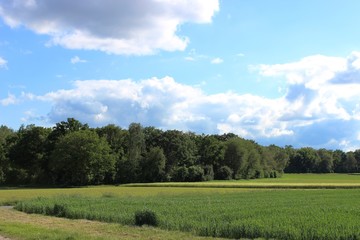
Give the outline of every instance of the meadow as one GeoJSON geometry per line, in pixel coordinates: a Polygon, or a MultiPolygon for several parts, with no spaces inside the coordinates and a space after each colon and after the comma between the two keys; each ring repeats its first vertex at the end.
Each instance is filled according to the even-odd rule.
{"type": "MultiPolygon", "coordinates": [[[[360,219],[360,189],[347,189],[348,186],[355,186],[360,184],[360,175],[334,174],[286,174],[282,179],[267,179],[243,181],[198,183],[187,183],[193,187],[168,187],[158,186],[154,187],[136,186],[108,186],[62,189],[0,189],[0,202],[4,203],[8,202],[17,203],[16,209],[30,213],[38,213],[48,215],[55,215],[70,219],[79,219],[96,220],[107,226],[117,225],[121,228],[128,227],[133,233],[138,231],[157,230],[169,235],[165,238],[171,239],[182,234],[182,239],[188,239],[198,236],[229,238],[291,239],[360,239],[360,230],[358,226],[360,219]],[[131,227],[135,225],[134,214],[140,210],[146,210],[154,212],[158,219],[158,226],[154,228],[147,228],[131,227]],[[294,189],[284,188],[266,188],[220,187],[229,184],[248,184],[263,185],[295,186],[294,189]],[[326,186],[322,189],[301,189],[296,184],[326,186]],[[327,189],[331,184],[336,185],[336,189],[327,189]],[[207,185],[199,188],[198,185],[207,185]]],[[[5,222],[0,223],[0,234],[4,228],[5,222]]],[[[69,220],[63,219],[63,221],[85,221],[83,220],[69,220]]],[[[24,214],[13,210],[6,210],[20,214],[24,214]]],[[[76,236],[69,239],[82,239],[76,236]]],[[[31,216],[44,217],[39,215],[25,215],[31,216]]],[[[51,217],[49,219],[60,219],[51,217]]],[[[81,229],[78,234],[82,233],[81,229]]]]}

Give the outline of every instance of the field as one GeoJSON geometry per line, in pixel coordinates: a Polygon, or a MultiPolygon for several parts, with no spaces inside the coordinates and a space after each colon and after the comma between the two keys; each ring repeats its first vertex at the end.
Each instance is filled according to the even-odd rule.
{"type": "MultiPolygon", "coordinates": [[[[19,236],[19,231],[10,231],[17,226],[29,226],[30,222],[34,228],[56,229],[59,233],[66,232],[71,239],[80,239],[84,238],[95,239],[125,239],[125,234],[130,240],[132,235],[142,239],[152,236],[148,239],[188,239],[200,236],[231,238],[316,239],[360,239],[360,230],[358,226],[360,219],[360,207],[359,203],[360,195],[360,175],[330,174],[317,175],[313,174],[291,174],[279,179],[267,179],[244,181],[232,181],[228,182],[218,181],[203,183],[189,183],[187,188],[177,184],[153,187],[137,186],[130,185],[116,187],[112,186],[62,189],[6,189],[0,190],[0,203],[13,203],[18,202],[16,208],[27,212],[56,215],[72,219],[82,219],[95,220],[101,222],[90,222],[98,227],[85,228],[84,220],[69,220],[39,215],[29,215],[13,210],[0,209],[0,235],[16,236],[20,239],[37,239],[19,236]],[[139,227],[134,227],[134,213],[143,209],[154,211],[159,221],[157,228],[139,227]],[[76,231],[70,228],[71,224],[78,226],[84,225],[76,231]],[[244,185],[257,186],[262,186],[265,188],[244,188],[244,185]],[[40,224],[48,221],[58,221],[58,224],[40,224]],[[315,188],[324,187],[324,189],[306,189],[309,184],[315,188]],[[30,217],[35,219],[27,223],[22,220],[30,217]],[[97,233],[93,233],[94,229],[103,229],[97,233]],[[107,237],[102,236],[103,232],[108,233],[107,237]],[[2,216],[6,213],[10,216],[7,218],[2,216]],[[287,189],[293,185],[295,189],[287,189]],[[338,189],[326,189],[335,187],[338,189]],[[301,184],[305,189],[301,189],[301,184]],[[39,220],[45,218],[49,220],[39,220]]],[[[54,237],[49,239],[64,239],[54,237]]]]}
{"type": "Polygon", "coordinates": [[[191,183],[162,183],[140,184],[128,184],[128,186],[135,187],[149,186],[166,187],[199,187],[222,188],[250,188],[293,189],[325,189],[323,188],[332,189],[345,188],[349,189],[360,188],[360,174],[286,174],[280,178],[255,179],[249,180],[216,181],[207,182],[191,183]]]}

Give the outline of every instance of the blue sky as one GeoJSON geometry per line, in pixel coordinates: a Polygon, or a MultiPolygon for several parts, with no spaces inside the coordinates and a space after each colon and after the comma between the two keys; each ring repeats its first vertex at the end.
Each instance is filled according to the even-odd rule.
{"type": "Polygon", "coordinates": [[[139,122],[146,126],[153,126],[164,129],[176,129],[206,134],[232,132],[265,145],[270,144],[351,150],[360,148],[360,31],[359,1],[353,0],[344,1],[326,0],[309,1],[253,0],[90,0],[84,1],[62,0],[0,0],[0,123],[16,129],[22,124],[32,124],[50,126],[69,117],[74,117],[95,127],[113,123],[125,128],[132,122],[139,122]]]}

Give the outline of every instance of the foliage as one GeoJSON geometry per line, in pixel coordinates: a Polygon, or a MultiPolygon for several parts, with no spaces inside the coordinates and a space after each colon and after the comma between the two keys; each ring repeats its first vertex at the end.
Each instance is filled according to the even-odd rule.
{"type": "Polygon", "coordinates": [[[146,182],[160,181],[164,179],[165,171],[166,158],[162,149],[158,147],[152,147],[145,155],[140,163],[141,173],[141,181],[146,182]]]}
{"type": "Polygon", "coordinates": [[[25,127],[23,126],[20,128],[16,136],[13,136],[11,140],[8,140],[12,142],[8,152],[10,162],[13,168],[13,173],[9,172],[9,175],[17,175],[18,177],[16,180],[14,179],[13,183],[25,184],[26,183],[34,183],[39,182],[39,180],[46,169],[45,148],[45,144],[48,137],[50,133],[50,129],[45,128],[41,127],[37,127],[34,125],[30,125],[25,127]]]}
{"type": "Polygon", "coordinates": [[[137,123],[130,124],[128,129],[123,129],[115,125],[109,125],[94,129],[73,118],[69,118],[65,121],[59,122],[52,128],[38,127],[34,125],[22,126],[18,131],[14,131],[4,126],[0,126],[0,184],[39,184],[43,185],[56,184],[74,184],[79,185],[93,184],[171,181],[207,181],[215,179],[230,179],[275,178],[280,177],[284,173],[354,173],[360,171],[360,149],[350,152],[344,152],[340,150],[315,149],[308,147],[295,149],[291,146],[279,147],[274,145],[262,146],[251,140],[247,140],[231,133],[220,135],[198,135],[194,133],[175,130],[161,130],[154,127],[144,127],[137,123]],[[74,134],[85,135],[91,132],[91,136],[83,137],[95,139],[92,141],[74,140],[74,134]],[[100,153],[91,153],[93,147],[103,153],[105,157],[99,157],[100,153]],[[109,159],[100,165],[103,160],[98,159],[109,159]],[[85,160],[89,158],[98,160],[85,160]],[[74,169],[79,170],[79,175],[74,169]]]}
{"type": "Polygon", "coordinates": [[[188,175],[186,180],[190,182],[198,182],[203,181],[205,176],[204,171],[204,170],[201,166],[197,165],[193,165],[195,166],[190,166],[188,169],[188,175]]]}
{"type": "Polygon", "coordinates": [[[239,176],[241,176],[245,166],[247,165],[247,157],[248,151],[246,147],[244,146],[244,142],[242,139],[238,138],[233,138],[226,142],[226,147],[224,161],[225,165],[231,168],[235,177],[242,178],[239,176]]]}
{"type": "Polygon", "coordinates": [[[105,139],[100,138],[95,132],[88,130],[83,130],[70,133],[60,138],[56,145],[51,158],[51,168],[54,178],[55,184],[74,185],[97,184],[102,183],[108,174],[113,175],[115,164],[115,160],[112,154],[109,146],[105,139]]]}
{"type": "Polygon", "coordinates": [[[220,180],[231,180],[233,175],[233,173],[232,169],[226,166],[223,166],[216,172],[215,179],[220,180]]]}
{"type": "Polygon", "coordinates": [[[172,179],[170,180],[177,182],[183,182],[187,180],[188,178],[189,173],[188,168],[184,166],[180,166],[173,169],[172,175],[172,179]]]}
{"type": "Polygon", "coordinates": [[[146,225],[153,226],[157,226],[158,224],[158,220],[157,216],[155,212],[150,210],[140,210],[136,212],[135,213],[135,225],[140,226],[146,225]]]}

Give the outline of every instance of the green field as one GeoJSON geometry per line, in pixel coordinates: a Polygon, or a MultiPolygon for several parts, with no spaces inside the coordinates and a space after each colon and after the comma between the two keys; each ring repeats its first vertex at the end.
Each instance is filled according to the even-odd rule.
{"type": "MultiPolygon", "coordinates": [[[[360,175],[334,174],[287,174],[283,178],[277,179],[246,180],[225,182],[219,181],[200,183],[186,183],[187,187],[182,187],[174,183],[178,187],[172,187],[168,184],[152,187],[148,185],[133,187],[129,185],[116,187],[112,186],[60,189],[0,189],[0,204],[18,202],[17,208],[26,212],[34,212],[44,214],[55,214],[72,219],[84,219],[100,221],[104,223],[93,222],[105,228],[116,225],[131,236],[139,231],[138,238],[143,239],[160,234],[158,239],[164,238],[171,239],[188,239],[198,236],[233,238],[312,239],[360,239],[360,229],[357,225],[360,221],[360,189],[345,189],[351,186],[360,185],[360,175]],[[153,211],[158,216],[159,224],[157,228],[144,228],[134,227],[134,218],[135,212],[146,209],[153,211]],[[293,186],[294,189],[286,189],[270,188],[270,186],[293,186]],[[246,184],[253,186],[263,186],[265,189],[243,188],[246,184]],[[325,188],[323,189],[306,189],[310,185],[325,188]],[[62,208],[61,213],[53,211],[55,206],[62,208]],[[139,234],[142,230],[150,232],[143,235],[139,234]],[[334,185],[338,189],[326,189],[334,185]]],[[[12,210],[1,210],[0,215],[0,235],[11,234],[19,239],[38,239],[22,237],[15,230],[11,232],[8,226],[22,226],[21,229],[29,223],[22,222],[18,219],[1,218],[2,213],[7,213],[12,216],[19,214],[23,216],[35,216],[39,219],[43,218],[54,219],[58,221],[85,221],[83,220],[69,220],[37,215],[28,215],[12,210]]],[[[65,231],[73,239],[82,239],[86,234],[86,227],[80,229],[75,233],[65,223],[56,229],[60,232],[65,231]]],[[[112,239],[110,236],[97,239],[112,239]]],[[[61,239],[53,236],[47,239],[61,239]]],[[[37,228],[43,227],[43,224],[38,224],[37,228]]],[[[37,224],[36,219],[30,224],[37,224]]]]}
{"type": "Polygon", "coordinates": [[[170,187],[189,187],[232,188],[282,188],[297,189],[295,188],[303,189],[340,188],[360,188],[360,174],[284,174],[284,176],[280,178],[269,178],[245,180],[217,181],[206,182],[190,183],[178,182],[180,183],[161,183],[139,184],[129,184],[126,186],[137,187],[147,186],[170,187]]]}

